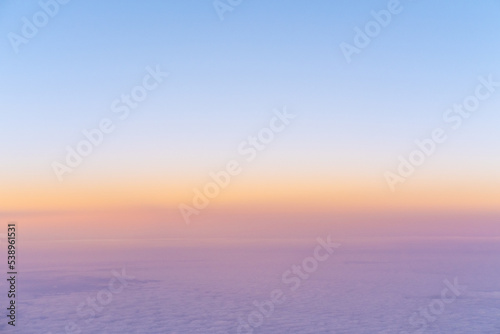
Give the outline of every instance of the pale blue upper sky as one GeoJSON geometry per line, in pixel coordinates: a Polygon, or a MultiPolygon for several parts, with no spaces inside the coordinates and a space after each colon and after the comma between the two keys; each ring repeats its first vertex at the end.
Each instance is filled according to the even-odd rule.
{"type": "MultiPolygon", "coordinates": [[[[235,153],[238,142],[267,124],[272,109],[286,106],[300,116],[270,149],[281,160],[300,169],[310,168],[334,175],[336,170],[347,169],[379,177],[384,170],[395,165],[397,156],[412,149],[414,140],[443,125],[442,116],[444,110],[473,92],[479,75],[493,74],[500,81],[500,2],[496,0],[470,1],[401,1],[403,11],[364,49],[348,65],[338,47],[341,42],[353,43],[354,26],[362,27],[371,19],[369,11],[385,9],[388,1],[244,1],[231,12],[226,13],[224,21],[219,20],[210,0],[146,1],[69,1],[16,55],[6,37],[9,32],[20,33],[23,16],[30,17],[40,9],[38,1],[4,1],[0,6],[0,90],[2,110],[0,117],[0,151],[5,162],[0,168],[1,178],[33,173],[53,178],[50,162],[63,157],[66,145],[73,145],[81,139],[80,130],[95,126],[101,118],[113,116],[109,108],[112,101],[141,82],[146,66],[159,65],[171,75],[108,139],[99,150],[99,158],[89,157],[86,163],[98,165],[109,155],[119,163],[118,169],[137,164],[149,164],[159,175],[192,171],[195,176],[224,163],[235,153]]],[[[467,164],[499,171],[500,90],[453,134],[439,153],[441,159],[432,168],[461,168],[467,164]]],[[[273,154],[263,157],[271,165],[273,154]]]]}

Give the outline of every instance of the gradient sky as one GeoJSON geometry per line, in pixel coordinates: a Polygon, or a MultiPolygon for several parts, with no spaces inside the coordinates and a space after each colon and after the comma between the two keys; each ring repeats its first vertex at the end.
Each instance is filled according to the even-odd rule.
{"type": "Polygon", "coordinates": [[[444,125],[442,117],[445,110],[474,92],[479,76],[492,74],[499,81],[500,2],[495,0],[431,2],[427,1],[401,1],[402,11],[348,65],[338,45],[343,42],[352,43],[356,26],[362,27],[371,19],[370,12],[387,8],[387,1],[278,1],[270,2],[244,1],[220,21],[210,1],[91,2],[74,0],[65,5],[16,55],[6,35],[10,32],[20,33],[23,15],[29,18],[40,9],[38,1],[4,1],[0,6],[0,96],[2,100],[0,150],[3,158],[0,167],[0,211],[65,210],[126,207],[173,207],[191,200],[193,188],[201,187],[210,180],[207,173],[221,169],[230,160],[238,157],[238,143],[267,125],[274,110],[285,106],[298,117],[251,163],[244,165],[243,171],[211,205],[286,207],[292,205],[310,209],[355,208],[366,210],[417,208],[496,210],[500,205],[500,134],[500,90],[490,98],[456,131],[449,131],[449,140],[393,194],[388,190],[383,174],[396,169],[399,155],[408,155],[415,147],[414,140],[428,137],[433,129],[444,125]],[[142,81],[147,66],[159,66],[171,74],[124,122],[116,121],[116,130],[60,184],[52,170],[51,162],[64,160],[66,146],[82,140],[81,130],[95,127],[103,117],[118,119],[109,109],[112,101],[142,81]]]}

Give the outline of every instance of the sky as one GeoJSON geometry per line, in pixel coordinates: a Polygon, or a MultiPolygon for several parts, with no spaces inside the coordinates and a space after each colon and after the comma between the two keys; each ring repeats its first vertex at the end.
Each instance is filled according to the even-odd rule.
{"type": "Polygon", "coordinates": [[[458,216],[462,211],[498,213],[500,174],[498,123],[500,119],[500,87],[495,88],[455,130],[443,117],[447,110],[474,94],[484,78],[500,81],[498,0],[434,2],[404,0],[395,5],[385,1],[258,2],[245,0],[220,16],[211,1],[90,2],[73,0],[61,5],[34,35],[13,48],[12,33],[22,36],[24,18],[31,22],[46,1],[2,2],[0,8],[0,97],[2,102],[0,144],[3,161],[0,165],[0,216],[27,221],[32,227],[62,221],[76,228],[98,220],[116,230],[125,215],[132,225],[136,221],[163,222],[172,225],[185,224],[178,208],[183,203],[193,208],[194,189],[201,189],[212,180],[208,174],[222,170],[235,159],[242,169],[216,197],[197,216],[210,220],[211,209],[239,217],[253,211],[333,215],[339,212],[354,212],[368,218],[373,212],[446,212],[458,216]],[[103,119],[110,119],[115,129],[60,181],[54,171],[54,162],[65,163],[68,146],[75,148],[84,138],[82,131],[97,128],[103,119]],[[400,155],[407,158],[417,147],[414,141],[430,138],[437,127],[445,130],[446,142],[436,144],[434,153],[392,189],[387,182],[387,172],[397,173],[400,155]],[[295,116],[251,162],[238,152],[240,145],[269,125],[276,112],[286,110],[295,116]],[[149,68],[169,73],[124,120],[111,109],[114,101],[143,83],[149,68]],[[348,62],[341,48],[342,42],[355,46],[356,27],[363,29],[373,18],[372,12],[386,11],[391,5],[400,8],[367,46],[359,49],[348,62]],[[94,219],[95,212],[107,212],[94,219]],[[135,209],[135,215],[123,214],[135,209]]]}

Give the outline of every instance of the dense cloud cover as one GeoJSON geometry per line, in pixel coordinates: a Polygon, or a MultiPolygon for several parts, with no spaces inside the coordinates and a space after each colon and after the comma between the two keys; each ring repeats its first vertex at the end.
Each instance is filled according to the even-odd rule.
{"type": "MultiPolygon", "coordinates": [[[[104,256],[85,262],[59,265],[48,268],[41,263],[25,263],[19,283],[19,311],[17,333],[39,334],[82,333],[104,334],[125,333],[215,334],[238,333],[238,327],[257,309],[252,303],[267,301],[272,290],[279,289],[284,292],[284,303],[275,306],[273,311],[253,333],[291,334],[349,333],[384,334],[414,333],[425,327],[424,333],[498,333],[500,329],[500,270],[498,264],[498,248],[492,240],[415,240],[395,242],[342,240],[342,247],[305,279],[296,290],[282,280],[282,274],[293,265],[301,263],[316,245],[315,240],[296,242],[274,242],[219,243],[181,246],[162,241],[141,250],[142,261],[131,256],[133,247],[113,253],[102,246],[104,256]],[[455,277],[464,288],[458,296],[436,315],[431,312],[427,319],[418,313],[439,299],[446,280],[453,282],[455,277]],[[110,281],[123,270],[128,279],[122,290],[117,279],[110,288],[110,281]],[[93,317],[87,298],[94,298],[97,304],[93,317]]],[[[0,324],[1,333],[13,333],[4,319],[0,324]]]]}

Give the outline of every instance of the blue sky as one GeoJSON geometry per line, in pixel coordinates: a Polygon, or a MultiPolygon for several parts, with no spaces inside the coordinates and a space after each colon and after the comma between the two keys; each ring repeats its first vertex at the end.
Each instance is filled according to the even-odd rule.
{"type": "MultiPolygon", "coordinates": [[[[110,114],[109,105],[117,97],[139,83],[147,66],[159,65],[171,75],[110,138],[100,149],[102,156],[113,156],[123,165],[148,162],[164,174],[190,170],[196,176],[227,161],[240,141],[266,124],[273,108],[287,107],[300,115],[299,120],[270,151],[299,169],[317,169],[327,177],[343,170],[370,174],[375,179],[387,168],[394,166],[397,156],[411,150],[413,141],[441,125],[443,111],[473,92],[478,76],[493,73],[499,80],[499,1],[460,1],[433,3],[426,1],[400,1],[403,8],[369,45],[347,65],[338,45],[342,42],[352,43],[355,26],[362,27],[371,19],[370,12],[387,8],[387,1],[243,2],[225,15],[224,22],[219,19],[210,1],[87,2],[73,0],[61,6],[57,15],[15,55],[6,36],[10,32],[20,33],[22,16],[30,17],[41,8],[37,1],[6,2],[0,7],[1,61],[2,130],[0,134],[4,155],[16,158],[2,168],[4,177],[21,170],[51,177],[50,162],[63,156],[65,146],[79,141],[81,129],[95,126],[100,119],[110,114]]],[[[435,169],[460,168],[468,164],[500,166],[493,156],[500,143],[496,130],[499,119],[500,99],[493,96],[481,108],[447,144],[435,169]]]]}

